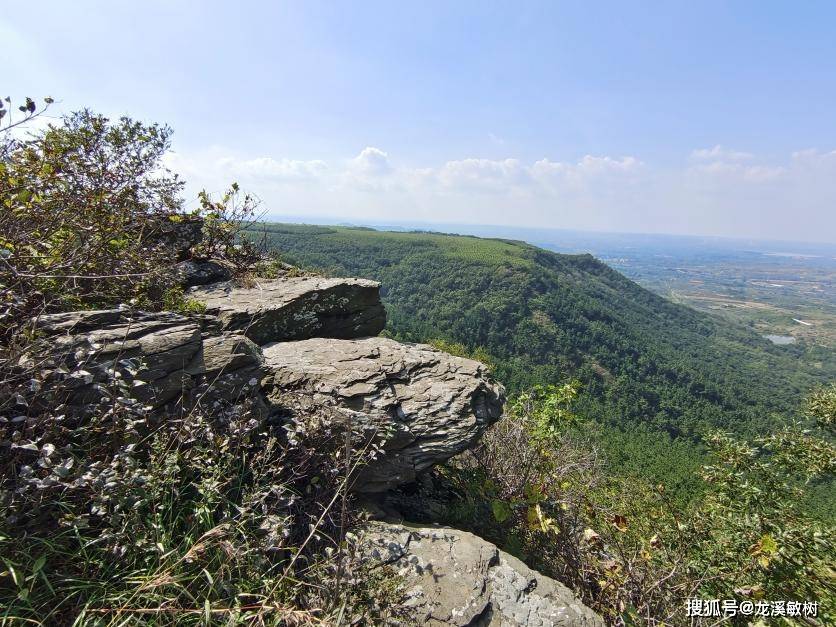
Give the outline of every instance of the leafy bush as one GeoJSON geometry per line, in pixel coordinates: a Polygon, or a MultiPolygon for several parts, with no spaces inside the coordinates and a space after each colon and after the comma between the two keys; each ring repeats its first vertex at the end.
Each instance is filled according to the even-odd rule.
{"type": "Polygon", "coordinates": [[[805,408],[807,415],[813,419],[818,423],[819,427],[828,431],[832,434],[836,433],[836,382],[830,385],[815,390],[808,400],[805,408]]]}
{"type": "MultiPolygon", "coordinates": [[[[226,262],[238,275],[249,271],[263,256],[253,241],[239,234],[256,215],[258,203],[234,184],[218,200],[201,191],[197,210],[185,212],[181,195],[184,182],[162,165],[162,157],[170,148],[171,128],[154,124],[144,124],[123,116],[115,122],[85,109],[62,118],[60,122],[21,138],[9,132],[11,124],[0,129],[0,254],[0,335],[7,337],[28,319],[43,313],[82,308],[101,308],[130,303],[151,310],[170,306],[178,283],[172,265],[183,258],[214,259],[226,262]]],[[[32,120],[33,113],[13,126],[32,120]]]]}
{"type": "MultiPolygon", "coordinates": [[[[578,383],[538,387],[517,397],[510,405],[509,416],[490,430],[477,448],[452,462],[443,470],[447,483],[460,498],[448,511],[449,521],[475,530],[568,585],[612,624],[684,624],[686,598],[819,601],[819,616],[833,617],[836,552],[833,527],[804,512],[805,486],[813,479],[832,475],[836,466],[836,449],[828,434],[796,423],[749,444],[717,431],[705,437],[714,461],[700,472],[706,488],[701,499],[687,507],[669,498],[663,485],[651,486],[639,479],[609,475],[604,458],[594,446],[596,425],[583,421],[572,411],[578,383]]],[[[815,394],[807,406],[826,423],[826,391],[815,394]]]]}
{"type": "Polygon", "coordinates": [[[836,448],[833,443],[796,424],[759,439],[752,445],[720,432],[709,433],[708,440],[716,460],[702,471],[709,488],[704,501],[687,521],[687,536],[692,545],[689,554],[689,575],[700,582],[699,590],[705,598],[723,598],[744,597],[804,601],[819,600],[826,616],[836,611],[836,577],[832,567],[836,560],[836,537],[832,526],[810,518],[803,508],[805,484],[812,479],[833,473],[836,468],[836,448]]]}
{"type": "Polygon", "coordinates": [[[398,580],[387,567],[371,573],[345,556],[343,538],[355,518],[346,489],[353,471],[375,452],[351,430],[325,428],[317,416],[297,412],[280,426],[265,422],[261,413],[245,402],[213,403],[211,415],[183,403],[160,414],[132,399],[128,383],[114,372],[113,389],[102,399],[74,412],[61,405],[64,391],[91,374],[78,365],[46,382],[44,341],[28,330],[30,319],[46,312],[121,306],[199,314],[206,308],[186,296],[172,265],[182,260],[218,259],[242,278],[258,270],[262,257],[255,242],[239,236],[258,204],[234,185],[217,200],[202,192],[195,212],[182,210],[181,180],[160,165],[170,142],[171,129],[122,118],[116,122],[84,110],[23,138],[8,131],[38,115],[33,101],[27,99],[21,119],[11,119],[0,106],[0,197],[0,577],[0,625],[25,624],[242,624],[284,625],[329,623],[336,615],[348,622],[379,620],[396,610],[400,601],[398,580]]]}
{"type": "Polygon", "coordinates": [[[442,339],[435,339],[428,342],[430,345],[439,350],[443,351],[452,355],[476,360],[481,362],[491,370],[495,368],[496,364],[494,358],[482,347],[477,347],[471,351],[467,347],[460,343],[452,342],[442,339]]]}
{"type": "Polygon", "coordinates": [[[167,285],[163,269],[175,260],[165,237],[172,220],[182,219],[179,194],[183,185],[176,176],[161,167],[160,159],[169,147],[171,131],[165,126],[147,125],[124,118],[115,123],[86,109],[63,118],[61,125],[53,125],[22,140],[5,135],[0,164],[0,197],[5,208],[0,216],[0,247],[3,260],[0,276],[4,297],[0,328],[5,334],[16,321],[42,313],[70,308],[111,306],[145,294],[162,293],[167,285]]]}
{"type": "Polygon", "coordinates": [[[235,624],[245,622],[274,625],[319,623],[338,610],[349,593],[369,619],[387,610],[385,597],[372,606],[365,566],[344,560],[339,544],[353,514],[339,507],[339,496],[344,494],[349,471],[363,460],[359,454],[350,460],[341,459],[343,435],[298,421],[283,429],[271,428],[255,418],[244,403],[208,415],[193,411],[179,420],[156,421],[131,406],[93,413],[90,421],[67,428],[58,420],[27,424],[27,438],[41,443],[32,450],[15,449],[3,462],[4,482],[0,508],[0,625],[26,621],[47,624],[235,624]]]}
{"type": "Polygon", "coordinates": [[[165,310],[183,314],[201,314],[206,312],[206,305],[202,302],[195,299],[187,298],[182,287],[176,285],[167,289],[162,296],[162,308],[165,310]]]}
{"type": "Polygon", "coordinates": [[[205,190],[200,192],[198,196],[199,209],[198,213],[203,219],[202,241],[193,249],[193,254],[200,258],[226,261],[232,265],[239,273],[252,270],[264,260],[263,246],[259,247],[253,237],[241,237],[258,217],[258,202],[253,195],[242,193],[237,183],[232,183],[229,189],[217,199],[213,199],[205,190]]]}

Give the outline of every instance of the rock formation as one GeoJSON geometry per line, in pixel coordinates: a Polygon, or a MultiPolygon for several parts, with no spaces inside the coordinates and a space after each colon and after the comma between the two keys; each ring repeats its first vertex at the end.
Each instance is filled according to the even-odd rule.
{"type": "MultiPolygon", "coordinates": [[[[36,366],[48,376],[21,403],[59,405],[80,417],[115,401],[165,420],[173,410],[199,405],[212,411],[218,404],[234,405],[246,398],[272,424],[289,418],[287,410],[335,419],[379,443],[380,455],[360,470],[352,489],[373,494],[414,480],[423,471],[472,446],[503,411],[504,391],[480,362],[450,355],[425,345],[405,344],[374,336],[384,328],[385,316],[377,283],[363,280],[289,276],[244,287],[227,280],[201,285],[228,276],[222,265],[184,259],[176,269],[184,285],[196,285],[186,294],[206,304],[206,314],[189,316],[116,309],[44,315],[36,321],[40,351],[24,357],[20,366],[36,366]],[[65,397],[57,399],[50,392],[51,385],[65,397]]],[[[537,573],[493,545],[469,533],[448,529],[375,522],[366,527],[353,547],[362,555],[396,569],[410,589],[410,604],[419,623],[443,625],[601,625],[602,621],[559,583],[537,573]]]]}
{"type": "Polygon", "coordinates": [[[356,491],[377,492],[414,480],[417,474],[473,445],[489,425],[500,418],[505,394],[500,386],[492,382],[484,365],[476,361],[453,356],[425,345],[402,344],[389,339],[375,337],[352,340],[309,339],[304,341],[274,343],[263,347],[268,375],[263,382],[269,397],[293,394],[307,407],[334,406],[357,428],[368,434],[379,434],[385,438],[383,458],[363,469],[355,485],[356,491]]]}
{"type": "Polygon", "coordinates": [[[261,281],[254,288],[238,287],[229,282],[193,288],[188,295],[207,305],[207,312],[217,317],[223,330],[240,330],[257,344],[279,341],[301,340],[314,337],[337,338],[352,338],[376,335],[385,327],[385,311],[379,299],[379,286],[377,282],[359,279],[329,279],[318,277],[296,277],[261,281]]]}
{"type": "Polygon", "coordinates": [[[186,260],[177,264],[174,269],[175,273],[181,284],[185,287],[200,286],[222,281],[227,281],[231,279],[232,275],[230,270],[227,266],[215,261],[207,261],[199,262],[191,260],[186,260]]]}
{"type": "Polygon", "coordinates": [[[156,411],[173,402],[200,403],[204,408],[220,400],[232,403],[251,397],[264,416],[280,411],[292,396],[297,411],[318,412],[327,406],[355,429],[382,442],[383,455],[362,469],[353,484],[356,492],[378,492],[413,480],[418,473],[468,448],[501,414],[505,394],[479,362],[449,355],[428,346],[401,344],[385,338],[362,337],[385,322],[375,282],[346,279],[302,278],[277,279],[250,289],[222,283],[194,292],[206,299],[209,314],[201,319],[170,313],[132,312],[126,309],[62,313],[43,316],[37,321],[37,331],[47,338],[54,381],[73,379],[70,395],[60,401],[80,411],[101,398],[128,397],[156,411]],[[301,341],[277,341],[311,334],[322,336],[301,341]],[[123,384],[117,390],[109,383],[116,377],[123,384]],[[256,342],[270,342],[261,349],[256,342]]]}
{"type": "Polygon", "coordinates": [[[534,627],[580,626],[603,627],[604,623],[600,617],[578,601],[570,590],[558,582],[533,571],[516,558],[500,550],[494,545],[470,533],[444,527],[419,527],[403,524],[371,522],[354,537],[354,548],[358,555],[382,565],[389,565],[405,582],[409,605],[418,624],[436,626],[500,627],[522,625],[534,627]]]}
{"type": "MultiPolygon", "coordinates": [[[[59,399],[49,398],[49,402],[59,402],[78,413],[93,411],[97,402],[119,398],[140,403],[150,410],[161,410],[172,401],[207,403],[222,399],[230,404],[255,394],[262,375],[260,351],[254,343],[239,334],[227,333],[203,337],[199,321],[171,313],[132,312],[126,309],[61,313],[42,316],[34,327],[49,346],[47,354],[31,355],[24,358],[51,372],[45,389],[35,390],[37,399],[47,399],[51,383],[59,384],[64,397],[59,399]]],[[[263,414],[267,407],[258,399],[263,414]]]]}

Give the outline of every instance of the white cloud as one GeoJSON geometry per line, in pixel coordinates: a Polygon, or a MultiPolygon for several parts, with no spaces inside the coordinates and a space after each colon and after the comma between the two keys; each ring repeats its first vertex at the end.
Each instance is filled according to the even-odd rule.
{"type": "Polygon", "coordinates": [[[832,167],[836,166],[836,150],[825,152],[821,152],[816,149],[807,149],[799,151],[793,152],[791,156],[793,165],[798,166],[803,166],[815,168],[828,167],[832,167]]]}
{"type": "Polygon", "coordinates": [[[540,160],[534,163],[530,170],[534,179],[551,185],[556,184],[569,184],[578,185],[595,178],[634,174],[640,171],[644,164],[636,158],[631,156],[616,158],[606,156],[602,157],[587,155],[576,163],[562,162],[553,162],[546,158],[540,160]]]}
{"type": "Polygon", "coordinates": [[[505,191],[514,186],[523,185],[528,178],[527,170],[518,159],[493,160],[474,158],[448,161],[436,173],[437,179],[442,186],[448,189],[464,189],[505,191]]]}
{"type": "Polygon", "coordinates": [[[725,179],[729,182],[762,183],[778,178],[786,173],[787,169],[782,166],[758,165],[746,165],[721,161],[715,161],[710,163],[697,165],[690,168],[690,172],[707,180],[711,178],[725,179]]]}
{"type": "Polygon", "coordinates": [[[691,154],[692,158],[697,160],[730,161],[746,161],[752,159],[754,155],[747,152],[737,151],[726,148],[718,144],[713,147],[694,150],[691,154]]]}
{"type": "Polygon", "coordinates": [[[228,168],[231,173],[237,176],[259,179],[270,179],[276,181],[308,180],[317,178],[327,170],[327,163],[321,160],[312,160],[308,161],[285,159],[276,160],[270,157],[261,157],[242,161],[230,158],[219,159],[217,166],[222,169],[228,168]]]}
{"type": "Polygon", "coordinates": [[[759,163],[753,163],[756,157],[752,153],[732,150],[718,144],[713,147],[695,150],[691,153],[691,157],[696,163],[686,171],[691,177],[702,180],[706,183],[721,181],[725,184],[743,183],[750,184],[765,183],[780,178],[787,172],[787,168],[782,165],[759,163]]]}
{"type": "Polygon", "coordinates": [[[342,216],[348,219],[492,223],[603,230],[740,235],[781,238],[832,239],[836,229],[836,161],[836,151],[800,150],[778,161],[716,147],[687,154],[679,165],[646,163],[635,156],[586,155],[576,160],[461,158],[423,167],[396,166],[386,151],[369,145],[354,157],[301,160],[286,156],[243,158],[218,147],[190,157],[174,153],[165,159],[168,166],[184,175],[195,189],[221,190],[234,179],[245,189],[261,197],[269,214],[342,216]]]}
{"type": "Polygon", "coordinates": [[[366,176],[382,176],[391,172],[392,168],[387,153],[375,147],[368,146],[361,151],[355,158],[350,161],[350,165],[351,169],[360,174],[366,176]]]}

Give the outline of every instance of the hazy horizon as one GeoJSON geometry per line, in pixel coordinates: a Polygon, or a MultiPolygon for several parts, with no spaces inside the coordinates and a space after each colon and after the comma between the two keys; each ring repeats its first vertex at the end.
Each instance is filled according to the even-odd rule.
{"type": "Polygon", "coordinates": [[[777,247],[796,245],[806,247],[827,249],[827,254],[836,254],[836,242],[809,240],[795,240],[738,236],[714,235],[702,233],[655,233],[632,231],[613,231],[551,227],[531,227],[495,224],[435,221],[427,222],[404,220],[365,220],[361,218],[350,220],[336,216],[307,216],[290,214],[259,217],[259,222],[267,222],[321,226],[344,226],[382,230],[428,230],[448,234],[472,235],[488,237],[504,237],[500,235],[480,235],[475,231],[493,231],[511,233],[517,232],[571,234],[583,236],[607,238],[622,237],[703,240],[740,244],[744,243],[770,245],[777,247]]]}
{"type": "Polygon", "coordinates": [[[283,213],[341,217],[345,221],[457,222],[604,232],[629,232],[832,243],[836,237],[836,61],[836,38],[831,37],[836,5],[750,2],[633,6],[610,2],[583,5],[558,3],[443,3],[207,2],[150,0],[141,6],[88,0],[72,3],[45,0],[34,20],[28,5],[10,4],[0,17],[5,96],[56,97],[55,115],[83,108],[170,124],[175,131],[173,151],[165,162],[187,180],[190,199],[202,188],[216,193],[232,180],[262,198],[271,218],[283,213]]]}

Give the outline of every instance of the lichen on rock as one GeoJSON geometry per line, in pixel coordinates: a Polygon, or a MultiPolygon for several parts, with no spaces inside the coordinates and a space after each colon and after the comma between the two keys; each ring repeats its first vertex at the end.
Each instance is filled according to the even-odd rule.
{"type": "Polygon", "coordinates": [[[408,603],[418,624],[436,626],[504,627],[509,626],[554,627],[562,626],[603,627],[603,620],[580,602],[570,590],[558,582],[529,568],[519,560],[490,543],[470,533],[446,527],[427,527],[371,521],[353,537],[353,549],[358,556],[381,565],[389,565],[404,581],[408,603]]]}
{"type": "Polygon", "coordinates": [[[377,335],[385,325],[386,315],[379,296],[379,282],[360,279],[309,277],[285,277],[278,279],[257,281],[254,287],[243,287],[230,282],[217,283],[207,286],[195,287],[189,292],[189,296],[205,304],[209,313],[217,316],[223,330],[239,330],[259,345],[279,341],[301,340],[314,337],[351,338],[377,335]]]}
{"type": "Polygon", "coordinates": [[[354,490],[360,492],[379,492],[414,480],[419,473],[471,447],[490,425],[500,418],[504,403],[504,389],[492,379],[486,367],[478,361],[453,356],[426,345],[399,343],[390,339],[374,337],[354,340],[335,340],[318,338],[295,342],[278,342],[263,347],[266,375],[263,384],[268,397],[284,401],[289,394],[307,408],[328,407],[337,410],[353,428],[383,440],[381,457],[361,469],[354,483],[354,490]]]}

